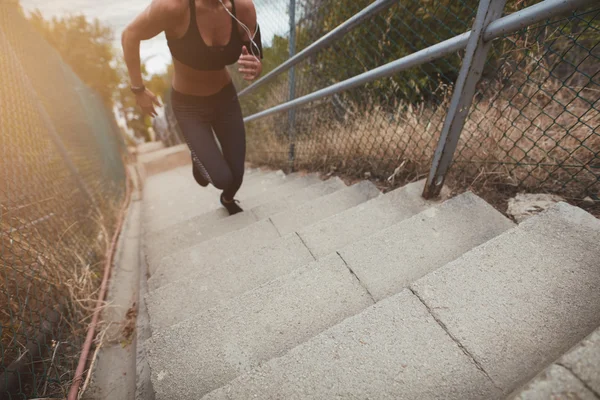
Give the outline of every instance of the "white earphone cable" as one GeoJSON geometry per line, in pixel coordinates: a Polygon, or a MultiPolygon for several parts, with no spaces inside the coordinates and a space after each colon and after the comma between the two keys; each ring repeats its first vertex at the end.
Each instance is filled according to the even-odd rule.
{"type": "Polygon", "coordinates": [[[251,44],[250,49],[251,54],[255,57],[258,62],[260,60],[259,59],[255,53],[253,48],[259,49],[259,46],[255,43],[254,39],[258,30],[258,25],[255,34],[254,35],[252,34],[250,29],[235,16],[226,6],[223,2],[223,0],[219,0],[219,1],[223,7],[232,18],[236,21],[237,21],[247,34],[250,39],[251,44]]]}

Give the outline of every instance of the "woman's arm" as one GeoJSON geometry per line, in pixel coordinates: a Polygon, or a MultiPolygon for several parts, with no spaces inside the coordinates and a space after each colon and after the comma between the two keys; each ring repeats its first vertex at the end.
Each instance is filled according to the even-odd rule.
{"type": "Polygon", "coordinates": [[[261,41],[257,20],[256,10],[252,0],[239,0],[236,2],[237,8],[237,16],[242,23],[247,26],[253,36],[249,36],[245,29],[239,26],[242,37],[242,41],[246,43],[242,50],[242,54],[238,62],[240,66],[239,70],[243,75],[246,80],[250,81],[256,79],[262,73],[262,64],[260,60],[262,57],[262,44],[257,42],[261,41]],[[254,41],[258,47],[251,43],[254,41]]]}
{"type": "MultiPolygon", "coordinates": [[[[153,0],[151,4],[126,27],[121,36],[125,62],[126,63],[132,87],[143,87],[144,85],[141,70],[140,47],[140,42],[156,36],[169,28],[170,22],[175,14],[179,9],[179,0],[153,0]]],[[[138,104],[144,111],[152,116],[157,116],[154,105],[160,105],[155,95],[148,90],[136,94],[136,99],[138,104]]]]}

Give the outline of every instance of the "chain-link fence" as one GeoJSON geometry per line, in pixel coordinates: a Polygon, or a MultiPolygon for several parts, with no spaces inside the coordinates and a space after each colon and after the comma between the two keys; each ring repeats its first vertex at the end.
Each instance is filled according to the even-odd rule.
{"type": "MultiPolygon", "coordinates": [[[[498,193],[514,193],[519,190],[555,192],[571,199],[596,199],[599,191],[600,163],[600,6],[594,5],[570,15],[552,19],[495,41],[457,150],[451,178],[458,187],[487,187],[498,193]]],[[[292,112],[283,112],[248,123],[248,160],[254,163],[288,167],[291,158],[293,167],[362,177],[366,175],[391,185],[426,177],[428,172],[462,60],[462,52],[303,106],[292,112]]],[[[295,67],[295,96],[299,97],[369,70],[470,30],[478,7],[477,0],[436,0],[432,1],[400,0],[295,67]]],[[[338,1],[324,0],[298,0],[296,11],[297,51],[301,50],[373,2],[369,0],[338,1]]],[[[242,98],[245,115],[250,115],[289,100],[289,74],[285,73],[242,98]]],[[[288,56],[289,35],[275,38],[265,52],[265,58],[283,62],[288,56]]],[[[538,2],[509,0],[504,11],[508,14],[538,2]]],[[[272,0],[262,8],[257,5],[259,17],[266,8],[290,4],[289,0],[272,0]]]]}
{"type": "Polygon", "coordinates": [[[462,136],[455,163],[455,174],[470,176],[481,174],[483,178],[499,184],[556,192],[570,199],[576,199],[588,196],[596,197],[600,192],[600,7],[596,5],[566,17],[558,18],[530,27],[495,43],[495,57],[487,68],[462,136]]]}
{"type": "Polygon", "coordinates": [[[65,398],[65,388],[72,378],[102,276],[100,263],[115,222],[116,211],[123,199],[126,178],[122,158],[124,144],[113,117],[97,94],[84,85],[58,55],[32,28],[14,1],[0,1],[0,351],[0,399],[65,398]]]}

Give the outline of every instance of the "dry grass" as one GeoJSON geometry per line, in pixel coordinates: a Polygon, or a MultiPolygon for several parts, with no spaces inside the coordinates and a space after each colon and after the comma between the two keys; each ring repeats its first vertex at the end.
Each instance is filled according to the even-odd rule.
{"type": "MultiPolygon", "coordinates": [[[[13,397],[66,397],[66,388],[72,378],[90,318],[95,305],[109,232],[113,228],[121,188],[107,183],[120,180],[118,144],[110,133],[111,126],[104,109],[93,93],[83,87],[55,55],[39,58],[51,50],[46,44],[22,30],[27,24],[9,18],[14,8],[2,9],[0,18],[14,28],[6,29],[0,48],[13,48],[0,58],[0,103],[11,107],[0,107],[1,145],[0,172],[0,346],[2,350],[0,375],[16,360],[26,360],[28,364],[19,376],[20,392],[13,397]],[[84,195],[78,191],[70,169],[53,139],[54,128],[79,176],[102,208],[93,210],[84,195]],[[28,56],[19,39],[29,37],[28,44],[36,47],[36,60],[28,56]],[[26,352],[39,339],[40,354],[33,355],[26,352]],[[44,107],[55,127],[51,127],[40,111],[44,107]]],[[[0,391],[1,398],[9,394],[0,391]]]]}
{"type": "MultiPolygon", "coordinates": [[[[91,211],[84,215],[70,215],[68,210],[61,210],[61,202],[54,202],[55,215],[33,224],[23,217],[15,217],[18,207],[10,208],[3,206],[0,228],[2,251],[0,262],[3,284],[0,293],[0,323],[2,327],[3,364],[7,367],[15,360],[24,355],[27,344],[37,336],[50,311],[61,311],[60,323],[51,327],[47,343],[40,343],[42,353],[28,367],[27,375],[21,377],[25,388],[23,392],[40,396],[66,396],[86,332],[90,316],[93,312],[102,275],[103,259],[108,243],[114,219],[103,217],[116,215],[119,208],[117,203],[104,204],[102,210],[91,211]],[[35,386],[31,380],[31,374],[47,373],[47,379],[36,379],[35,386]]],[[[29,215],[21,209],[19,215],[29,215]]]]}
{"type": "MultiPolygon", "coordinates": [[[[600,159],[600,84],[573,73],[568,79],[560,80],[550,73],[558,62],[530,56],[529,63],[521,62],[517,71],[504,71],[501,77],[480,83],[479,93],[464,128],[455,157],[455,163],[448,180],[458,190],[471,189],[482,194],[493,203],[502,207],[508,196],[520,191],[557,193],[580,205],[583,197],[599,192],[600,159]]],[[[431,161],[447,111],[451,88],[439,87],[437,105],[399,103],[385,109],[381,106],[359,109],[350,107],[343,120],[337,119],[331,101],[315,104],[298,111],[295,168],[331,172],[354,178],[369,177],[389,187],[422,178],[428,173],[431,161]]],[[[287,166],[289,141],[273,132],[286,132],[286,122],[271,117],[249,124],[249,161],[281,168],[287,166]]]]}
{"type": "Polygon", "coordinates": [[[483,100],[479,101],[473,109],[462,134],[462,144],[457,157],[458,171],[487,170],[497,175],[500,182],[531,189],[555,192],[574,198],[584,197],[589,193],[598,191],[598,171],[592,171],[600,150],[600,92],[594,87],[577,86],[577,82],[561,81],[551,76],[546,68],[537,68],[532,65],[528,74],[520,73],[512,76],[510,84],[499,87],[489,87],[483,100]]]}

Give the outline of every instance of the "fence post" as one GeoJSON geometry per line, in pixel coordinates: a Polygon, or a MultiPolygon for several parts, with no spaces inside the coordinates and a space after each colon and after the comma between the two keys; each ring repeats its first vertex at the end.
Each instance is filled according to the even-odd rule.
{"type": "Polygon", "coordinates": [[[504,9],[506,0],[480,0],[478,9],[471,35],[464,54],[463,61],[458,78],[455,84],[451,102],[434,156],[431,168],[423,194],[424,198],[429,199],[439,195],[445,181],[447,172],[450,166],[467,116],[471,107],[476,86],[481,77],[491,42],[484,42],[483,33],[489,24],[500,17],[504,9]]]}
{"type": "MultiPolygon", "coordinates": [[[[295,157],[295,117],[296,113],[295,109],[290,109],[288,112],[288,128],[289,150],[289,156],[288,160],[290,173],[294,171],[295,157]]],[[[290,0],[289,9],[289,26],[290,30],[289,41],[289,57],[291,58],[295,55],[296,49],[296,27],[295,18],[296,0],[290,0]]],[[[289,101],[295,100],[296,82],[295,67],[292,67],[289,72],[289,101]]]]}

